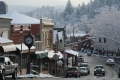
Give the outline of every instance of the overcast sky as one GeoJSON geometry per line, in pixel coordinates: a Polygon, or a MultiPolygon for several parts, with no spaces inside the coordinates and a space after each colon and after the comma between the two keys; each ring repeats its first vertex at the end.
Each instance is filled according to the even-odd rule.
{"type": "MultiPolygon", "coordinates": [[[[28,5],[40,7],[44,5],[47,6],[45,5],[54,6],[58,6],[56,5],[61,6],[59,5],[65,6],[68,0],[0,0],[0,1],[4,1],[9,5],[25,5],[30,6],[28,5]]],[[[78,4],[82,4],[83,2],[84,1],[85,5],[86,4],[91,0],[75,0],[70,0],[73,6],[78,6],[78,4]]]]}

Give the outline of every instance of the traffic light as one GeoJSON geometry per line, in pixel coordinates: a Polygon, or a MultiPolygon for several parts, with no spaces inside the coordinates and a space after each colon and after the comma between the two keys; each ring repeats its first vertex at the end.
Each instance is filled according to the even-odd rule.
{"type": "Polygon", "coordinates": [[[101,39],[99,37],[99,41],[101,44],[101,39]]]}
{"type": "Polygon", "coordinates": [[[106,38],[104,38],[104,43],[106,43],[106,38]]]}

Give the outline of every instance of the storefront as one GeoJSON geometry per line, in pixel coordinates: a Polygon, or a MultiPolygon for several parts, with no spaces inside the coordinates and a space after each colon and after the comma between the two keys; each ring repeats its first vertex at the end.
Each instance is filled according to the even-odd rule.
{"type": "Polygon", "coordinates": [[[32,61],[33,65],[38,65],[39,67],[39,71],[38,72],[42,73],[40,72],[45,73],[54,74],[55,66],[55,60],[53,58],[54,54],[57,54],[59,57],[59,59],[62,59],[63,57],[62,53],[58,51],[58,53],[54,53],[54,51],[52,50],[47,50],[43,51],[36,51],[35,54],[31,54],[32,61]]]}
{"type": "Polygon", "coordinates": [[[13,43],[13,41],[2,37],[0,37],[0,55],[5,56],[11,57],[10,58],[12,62],[17,62],[16,59],[16,54],[13,52],[16,51],[16,47],[13,43]]]}
{"type": "Polygon", "coordinates": [[[77,66],[79,64],[77,62],[78,52],[71,50],[65,50],[63,53],[63,54],[67,54],[67,60],[68,64],[69,62],[68,58],[72,57],[72,66],[77,66]]]}
{"type": "MultiPolygon", "coordinates": [[[[20,62],[21,58],[20,60],[20,54],[22,54],[22,67],[23,69],[27,68],[28,57],[29,51],[28,47],[23,43],[21,44],[15,44],[15,46],[17,49],[15,53],[19,55],[18,58],[18,63],[20,66],[20,62]]],[[[35,53],[36,48],[33,46],[32,46],[30,50],[30,53],[35,53]]]]}

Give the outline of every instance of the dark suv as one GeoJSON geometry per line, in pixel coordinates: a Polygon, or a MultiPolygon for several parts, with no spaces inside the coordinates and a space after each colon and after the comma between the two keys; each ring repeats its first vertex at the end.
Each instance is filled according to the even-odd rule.
{"type": "Polygon", "coordinates": [[[96,65],[94,69],[94,75],[100,74],[104,74],[102,75],[105,76],[105,67],[104,69],[103,65],[96,65]]]}
{"type": "Polygon", "coordinates": [[[80,77],[81,77],[81,75],[80,71],[78,67],[70,67],[72,68],[68,68],[66,71],[66,78],[71,77],[77,77],[75,78],[80,77]]]}

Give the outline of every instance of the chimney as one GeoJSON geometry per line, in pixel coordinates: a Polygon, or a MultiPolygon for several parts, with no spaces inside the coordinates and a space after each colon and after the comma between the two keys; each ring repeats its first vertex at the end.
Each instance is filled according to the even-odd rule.
{"type": "Polygon", "coordinates": [[[8,11],[8,6],[4,1],[0,1],[0,14],[6,14],[8,11]]]}

